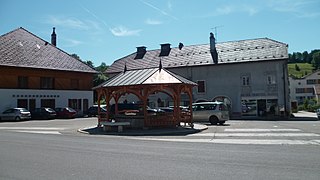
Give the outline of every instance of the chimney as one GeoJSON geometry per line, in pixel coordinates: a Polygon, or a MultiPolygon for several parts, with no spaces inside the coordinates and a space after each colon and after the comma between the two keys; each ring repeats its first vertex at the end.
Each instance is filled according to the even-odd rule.
{"type": "Polygon", "coordinates": [[[137,47],[137,50],[136,55],[134,59],[143,59],[143,58],[146,53],[146,47],[144,46],[139,46],[141,47],[137,47]]]}
{"type": "Polygon", "coordinates": [[[210,34],[210,52],[214,63],[217,64],[218,64],[218,54],[216,48],[215,44],[216,45],[214,36],[212,32],[210,34]]]}
{"type": "Polygon", "coordinates": [[[56,46],[56,38],[55,27],[53,27],[53,31],[51,35],[51,43],[52,45],[56,46]]]}
{"type": "Polygon", "coordinates": [[[171,44],[167,43],[165,44],[161,44],[161,49],[159,57],[160,56],[168,56],[169,55],[171,50],[170,45],[171,44]]]}

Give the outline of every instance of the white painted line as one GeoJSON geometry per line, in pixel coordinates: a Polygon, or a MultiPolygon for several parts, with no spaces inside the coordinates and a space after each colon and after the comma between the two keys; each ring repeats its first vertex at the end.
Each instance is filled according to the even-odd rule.
{"type": "Polygon", "coordinates": [[[303,137],[307,136],[308,137],[313,136],[317,137],[320,136],[319,134],[311,133],[198,133],[200,134],[196,134],[186,135],[189,136],[206,137],[303,137]]]}
{"type": "Polygon", "coordinates": [[[62,134],[60,132],[56,131],[25,131],[21,130],[23,131],[14,131],[17,132],[28,133],[43,134],[62,134]]]}
{"type": "Polygon", "coordinates": [[[139,140],[154,141],[158,141],[177,142],[182,142],[201,143],[207,143],[226,144],[233,144],[252,145],[320,145],[320,140],[285,140],[287,139],[279,140],[270,140],[250,139],[212,139],[214,140],[206,139],[171,139],[151,138],[128,138],[131,139],[139,140]]]}
{"type": "Polygon", "coordinates": [[[284,131],[289,132],[299,132],[302,130],[298,129],[226,129],[223,131],[228,132],[280,132],[284,131]]]}
{"type": "Polygon", "coordinates": [[[47,127],[0,127],[0,130],[64,130],[65,128],[48,127],[47,127]]]}

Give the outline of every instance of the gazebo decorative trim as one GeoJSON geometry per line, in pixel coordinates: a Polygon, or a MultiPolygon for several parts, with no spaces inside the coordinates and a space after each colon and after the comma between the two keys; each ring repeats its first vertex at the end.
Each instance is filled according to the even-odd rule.
{"type": "Polygon", "coordinates": [[[101,121],[111,121],[110,114],[110,101],[113,97],[115,101],[115,114],[118,115],[118,101],[121,96],[127,93],[131,93],[137,96],[142,103],[143,113],[143,128],[156,127],[161,127],[176,126],[183,122],[193,126],[192,119],[192,88],[197,85],[197,84],[181,76],[175,74],[165,69],[162,69],[159,65],[159,68],[142,69],[134,70],[127,70],[122,72],[96,87],[92,88],[97,91],[98,99],[98,126],[101,126],[101,121]],[[156,92],[162,92],[172,97],[174,104],[174,109],[173,113],[165,113],[161,115],[149,115],[147,112],[148,99],[149,95],[156,92]],[[189,98],[189,111],[185,112],[180,110],[181,93],[186,93],[189,98]],[[100,110],[100,101],[105,98],[107,113],[103,114],[100,110]]]}

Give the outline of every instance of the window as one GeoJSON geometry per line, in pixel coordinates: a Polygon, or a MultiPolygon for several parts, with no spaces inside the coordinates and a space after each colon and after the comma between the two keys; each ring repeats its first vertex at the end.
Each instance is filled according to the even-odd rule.
{"type": "Polygon", "coordinates": [[[205,93],[205,81],[197,81],[198,87],[198,93],[205,93]]]}
{"type": "Polygon", "coordinates": [[[54,110],[55,106],[55,99],[41,99],[41,107],[53,108],[54,110]]]}
{"type": "Polygon", "coordinates": [[[309,79],[308,81],[307,79],[307,84],[316,84],[317,82],[317,80],[315,79],[309,79]]]}
{"type": "Polygon", "coordinates": [[[81,106],[81,99],[68,99],[68,106],[76,110],[81,110],[82,109],[81,106]]]}
{"type": "Polygon", "coordinates": [[[314,89],[312,88],[296,88],[296,93],[310,93],[314,94],[314,89]]]}
{"type": "Polygon", "coordinates": [[[242,76],[242,80],[241,78],[242,82],[242,86],[250,86],[250,77],[248,76],[242,76]]]}
{"type": "Polygon", "coordinates": [[[77,79],[71,79],[71,89],[75,89],[75,90],[79,89],[79,80],[77,79]]]}
{"type": "Polygon", "coordinates": [[[17,107],[20,108],[24,108],[28,109],[28,100],[26,99],[17,99],[17,107]]]}
{"type": "Polygon", "coordinates": [[[268,75],[267,78],[267,84],[269,85],[276,84],[276,79],[274,75],[268,75]]]}
{"type": "Polygon", "coordinates": [[[28,88],[28,77],[23,76],[19,76],[18,79],[18,88],[20,88],[24,89],[28,88]]]}
{"type": "Polygon", "coordinates": [[[43,89],[54,89],[54,78],[50,77],[41,77],[40,80],[40,88],[43,89]]]}

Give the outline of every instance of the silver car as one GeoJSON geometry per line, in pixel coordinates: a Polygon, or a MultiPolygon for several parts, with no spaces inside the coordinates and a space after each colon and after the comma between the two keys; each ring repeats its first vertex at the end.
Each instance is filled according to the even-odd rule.
{"type": "Polygon", "coordinates": [[[204,121],[209,122],[214,125],[218,124],[222,125],[226,122],[225,121],[229,120],[229,112],[227,106],[221,102],[203,102],[199,103],[194,103],[192,104],[193,112],[193,121],[204,121]]]}
{"type": "Polygon", "coordinates": [[[0,115],[0,120],[16,120],[14,121],[26,120],[31,119],[31,114],[27,109],[23,108],[11,108],[6,110],[1,114],[0,115]]]}

